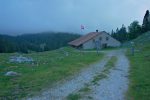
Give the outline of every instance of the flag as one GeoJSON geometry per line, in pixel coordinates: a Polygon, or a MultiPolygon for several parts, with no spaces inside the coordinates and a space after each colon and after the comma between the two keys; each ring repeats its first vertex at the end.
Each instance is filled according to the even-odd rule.
{"type": "Polygon", "coordinates": [[[81,30],[84,30],[84,26],[82,24],[81,26],[81,30]]]}

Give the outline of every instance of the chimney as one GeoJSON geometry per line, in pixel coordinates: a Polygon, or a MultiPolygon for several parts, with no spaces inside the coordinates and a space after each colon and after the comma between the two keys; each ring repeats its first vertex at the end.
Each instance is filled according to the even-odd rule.
{"type": "Polygon", "coordinates": [[[95,31],[98,32],[98,30],[95,31]]]}

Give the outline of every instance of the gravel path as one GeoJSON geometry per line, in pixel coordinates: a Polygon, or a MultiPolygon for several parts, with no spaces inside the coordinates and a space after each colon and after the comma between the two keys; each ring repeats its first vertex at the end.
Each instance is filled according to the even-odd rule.
{"type": "Polygon", "coordinates": [[[128,88],[128,83],[129,83],[128,79],[127,75],[128,77],[129,62],[125,55],[123,51],[118,51],[116,55],[118,59],[118,60],[114,69],[111,69],[110,74],[109,72],[108,78],[106,78],[104,79],[99,81],[99,82],[97,83],[101,85],[95,85],[90,87],[91,89],[90,93],[87,93],[90,95],[88,95],[84,98],[81,99],[84,100],[88,100],[87,96],[88,97],[89,97],[93,99],[94,100],[125,100],[125,95],[128,88]]]}
{"type": "MultiPolygon", "coordinates": [[[[38,96],[36,96],[31,98],[27,98],[24,100],[65,100],[66,98],[69,94],[78,92],[79,90],[85,86],[85,84],[90,83],[94,76],[98,73],[102,71],[105,65],[109,60],[111,57],[112,56],[117,56],[119,60],[118,61],[116,65],[116,69],[111,71],[108,78],[104,79],[99,81],[100,85],[91,86],[91,90],[92,90],[89,96],[93,98],[93,100],[124,100],[124,96],[125,92],[127,89],[128,85],[128,81],[127,77],[129,64],[127,59],[122,51],[123,50],[113,50],[115,51],[110,51],[106,53],[106,55],[103,60],[91,65],[85,69],[80,71],[77,75],[73,76],[71,79],[50,89],[48,89],[43,92],[38,96]]],[[[88,99],[86,98],[82,98],[86,100],[88,99]]]]}

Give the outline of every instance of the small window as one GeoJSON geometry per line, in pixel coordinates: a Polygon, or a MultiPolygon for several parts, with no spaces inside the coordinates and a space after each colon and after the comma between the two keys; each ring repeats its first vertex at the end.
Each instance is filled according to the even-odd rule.
{"type": "Polygon", "coordinates": [[[109,37],[106,37],[106,41],[110,40],[109,39],[109,37]]]}
{"type": "Polygon", "coordinates": [[[93,39],[94,44],[95,43],[95,39],[93,39]]]}
{"type": "Polygon", "coordinates": [[[99,37],[99,40],[102,40],[102,37],[99,37]]]}

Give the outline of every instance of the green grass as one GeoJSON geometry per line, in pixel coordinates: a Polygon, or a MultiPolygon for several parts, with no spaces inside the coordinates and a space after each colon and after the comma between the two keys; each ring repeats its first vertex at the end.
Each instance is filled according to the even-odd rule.
{"type": "Polygon", "coordinates": [[[130,77],[130,82],[128,94],[129,100],[150,100],[150,45],[144,46],[143,46],[141,51],[140,52],[136,52],[134,56],[131,56],[130,52],[128,50],[128,54],[127,55],[130,61],[130,74],[129,79],[130,77]]]}
{"type": "Polygon", "coordinates": [[[138,48],[139,48],[144,45],[148,45],[150,41],[150,31],[145,33],[133,40],[125,42],[123,45],[123,47],[131,47],[131,41],[133,41],[138,48]]]}
{"type": "Polygon", "coordinates": [[[89,84],[87,84],[76,93],[72,93],[67,96],[67,100],[81,100],[84,96],[85,93],[89,93],[91,90],[89,86],[89,84]]]}
{"type": "Polygon", "coordinates": [[[93,80],[91,81],[94,85],[98,85],[98,81],[107,77],[107,75],[102,73],[98,74],[100,75],[95,76],[93,80]]]}
{"type": "Polygon", "coordinates": [[[70,94],[67,98],[67,100],[79,100],[81,97],[81,95],[79,94],[70,94]]]}
{"type": "Polygon", "coordinates": [[[88,92],[92,90],[87,86],[84,86],[86,87],[80,89],[79,92],[88,92]]]}
{"type": "Polygon", "coordinates": [[[110,70],[108,70],[112,68],[116,66],[115,65],[117,61],[117,57],[116,56],[112,56],[110,60],[109,60],[105,66],[105,69],[102,71],[107,74],[107,72],[108,74],[110,70]]]}
{"type": "Polygon", "coordinates": [[[107,51],[112,50],[117,50],[121,48],[119,47],[106,47],[108,48],[103,48],[100,50],[109,50],[107,51]]]}
{"type": "MultiPolygon", "coordinates": [[[[100,50],[104,51],[103,50],[107,51],[112,50],[117,50],[121,48],[119,47],[106,47],[108,48],[103,48],[99,50],[102,51],[100,50]]],[[[96,51],[98,49],[94,48],[96,49],[88,49],[82,51],[96,51]]]]}
{"type": "Polygon", "coordinates": [[[38,62],[37,63],[36,65],[33,65],[29,63],[20,63],[22,64],[15,63],[11,63],[8,61],[10,56],[14,55],[18,55],[14,53],[4,53],[0,54],[0,99],[5,99],[3,98],[10,99],[21,98],[27,96],[28,94],[32,95],[37,93],[44,88],[48,87],[46,86],[51,86],[55,84],[58,80],[62,80],[67,78],[66,77],[74,74],[80,70],[81,69],[92,63],[93,63],[103,58],[103,54],[98,55],[95,53],[85,53],[75,52],[74,49],[70,48],[65,48],[63,49],[69,53],[69,56],[65,56],[65,55],[61,50],[57,50],[45,52],[38,53],[24,54],[22,56],[31,57],[38,62]],[[22,76],[12,77],[4,76],[5,73],[9,71],[14,71],[22,74],[20,75],[22,76]]]}
{"type": "Polygon", "coordinates": [[[137,52],[136,51],[134,56],[131,55],[130,50],[128,50],[127,55],[130,61],[130,68],[129,75],[130,73],[129,78],[130,80],[129,89],[127,93],[127,99],[130,100],[150,100],[150,43],[149,45],[150,41],[150,32],[148,32],[146,33],[134,40],[135,44],[135,49],[137,50],[141,50],[137,52]]]}
{"type": "Polygon", "coordinates": [[[116,56],[112,56],[105,66],[104,65],[104,70],[103,68],[102,73],[100,73],[94,77],[95,78],[91,81],[94,85],[98,85],[98,81],[102,79],[107,77],[107,74],[111,73],[110,72],[110,68],[111,70],[114,66],[115,68],[115,65],[117,61],[117,57],[116,56]]]}

